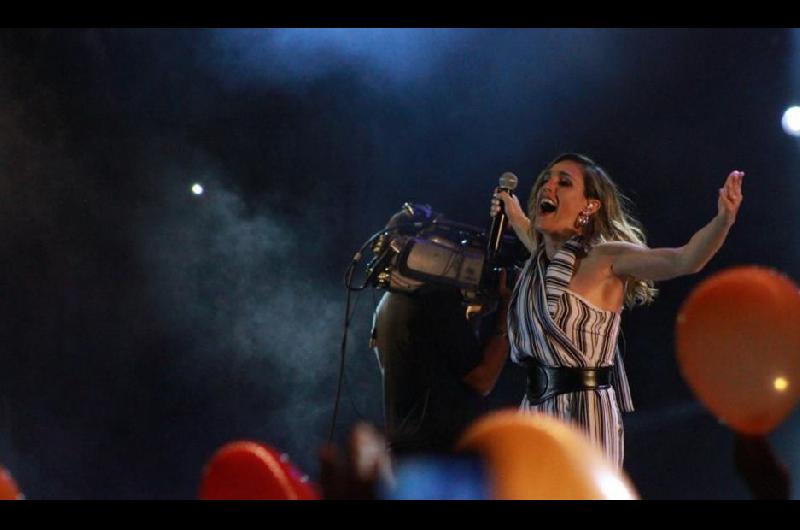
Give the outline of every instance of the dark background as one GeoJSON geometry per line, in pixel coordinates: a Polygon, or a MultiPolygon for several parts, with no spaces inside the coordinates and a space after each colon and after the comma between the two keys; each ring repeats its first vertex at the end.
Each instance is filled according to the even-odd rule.
{"type": "MultiPolygon", "coordinates": [[[[29,499],[195,498],[203,465],[218,446],[235,439],[256,439],[282,449],[315,481],[318,477],[317,452],[327,437],[335,394],[345,295],[340,277],[355,249],[407,200],[429,203],[452,219],[484,227],[491,193],[502,171],[515,171],[525,198],[537,172],[558,153],[577,150],[596,158],[634,201],[652,246],[680,246],[716,213],[716,192],[731,169],[745,170],[745,203],[726,245],[701,274],[664,283],[654,306],[625,312],[623,324],[627,365],[637,411],[626,416],[626,469],[644,498],[749,498],[732,466],[732,434],[702,409],[682,380],[674,357],[673,326],[677,309],[694,284],[721,268],[750,262],[775,267],[798,280],[798,143],[779,128],[784,107],[800,101],[795,36],[791,30],[673,29],[490,30],[486,29],[73,30],[0,31],[0,407],[0,463],[10,470],[29,499]],[[196,181],[206,188],[200,197],[189,192],[196,181]]],[[[372,311],[380,293],[366,290],[357,300],[336,438],[339,442],[359,418],[382,426],[380,378],[374,355],[366,346],[372,311]]],[[[800,416],[797,412],[770,437],[797,485],[800,478],[800,416]]],[[[491,399],[494,407],[518,405],[525,374],[509,362],[491,399]]]]}

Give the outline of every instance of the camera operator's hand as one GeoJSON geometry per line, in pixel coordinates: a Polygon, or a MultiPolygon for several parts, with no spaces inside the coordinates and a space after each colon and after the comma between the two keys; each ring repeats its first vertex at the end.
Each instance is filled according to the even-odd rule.
{"type": "Polygon", "coordinates": [[[506,268],[502,268],[499,274],[498,289],[498,293],[500,297],[503,307],[507,308],[509,302],[512,294],[512,289],[508,285],[509,272],[506,268]]]}
{"type": "Polygon", "coordinates": [[[490,293],[490,298],[485,301],[480,305],[468,306],[467,315],[467,319],[470,320],[475,317],[482,318],[497,312],[502,313],[502,321],[505,322],[507,312],[512,292],[508,280],[509,275],[514,273],[505,268],[500,268],[496,278],[496,285],[490,293]]]}

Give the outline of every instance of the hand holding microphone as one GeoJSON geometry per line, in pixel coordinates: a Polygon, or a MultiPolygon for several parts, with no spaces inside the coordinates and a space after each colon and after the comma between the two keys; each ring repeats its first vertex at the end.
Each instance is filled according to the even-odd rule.
{"type": "Polygon", "coordinates": [[[487,257],[489,261],[492,261],[498,252],[502,238],[503,232],[508,224],[509,218],[504,207],[511,203],[510,207],[513,212],[514,206],[521,211],[518,200],[513,194],[513,190],[517,187],[518,179],[513,173],[507,172],[502,174],[499,180],[499,187],[495,190],[490,211],[490,215],[492,219],[488,237],[487,248],[487,257]]]}
{"type": "Polygon", "coordinates": [[[517,179],[513,173],[508,172],[503,174],[500,184],[496,189],[491,202],[490,213],[490,217],[494,218],[497,213],[502,211],[509,217],[509,221],[513,225],[513,221],[520,217],[526,217],[518,198],[513,192],[516,186],[516,181],[514,180],[514,186],[504,187],[503,183],[508,184],[511,179],[517,179]],[[504,182],[504,178],[507,174],[509,176],[504,182]]]}

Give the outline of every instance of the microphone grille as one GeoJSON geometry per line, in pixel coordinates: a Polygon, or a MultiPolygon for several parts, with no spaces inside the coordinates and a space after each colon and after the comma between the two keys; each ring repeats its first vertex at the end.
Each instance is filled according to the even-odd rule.
{"type": "Polygon", "coordinates": [[[510,172],[505,172],[500,176],[499,183],[500,187],[506,188],[512,190],[516,188],[518,183],[518,179],[517,176],[510,172]]]}

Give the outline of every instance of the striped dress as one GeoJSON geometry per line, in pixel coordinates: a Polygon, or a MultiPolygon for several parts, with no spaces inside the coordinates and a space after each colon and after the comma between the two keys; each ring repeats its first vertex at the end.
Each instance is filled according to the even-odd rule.
{"type": "Polygon", "coordinates": [[[510,303],[508,326],[512,360],[521,365],[531,356],[542,364],[553,367],[588,368],[613,365],[610,388],[582,391],[557,395],[537,405],[530,404],[526,395],[521,405],[521,410],[542,412],[577,424],[593,442],[599,445],[611,461],[622,467],[624,455],[624,435],[621,411],[632,412],[633,406],[622,359],[617,343],[622,313],[601,310],[568,289],[573,272],[577,254],[583,247],[583,240],[576,236],[565,243],[548,264],[543,248],[528,260],[515,286],[510,303]]]}

